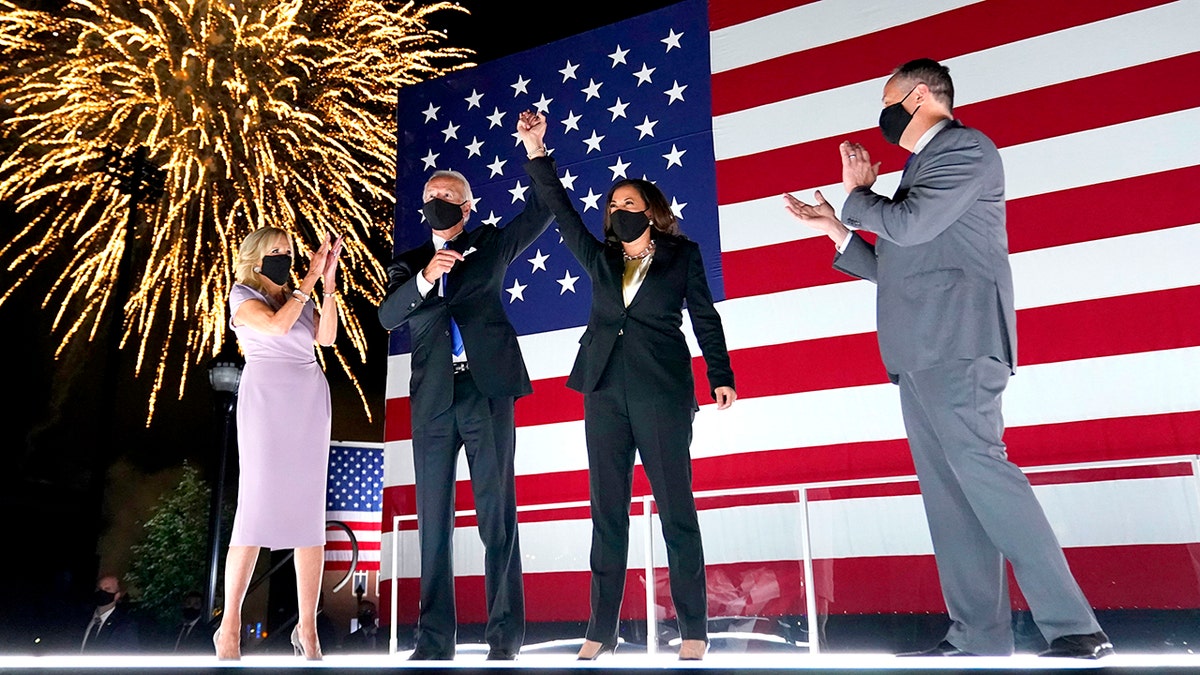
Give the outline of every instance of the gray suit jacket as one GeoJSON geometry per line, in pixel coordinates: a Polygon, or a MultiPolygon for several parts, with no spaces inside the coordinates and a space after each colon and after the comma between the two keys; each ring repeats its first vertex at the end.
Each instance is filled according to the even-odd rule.
{"type": "Polygon", "coordinates": [[[992,356],[1016,369],[1016,336],[1012,273],[1008,259],[1003,166],[995,145],[982,133],[953,121],[934,136],[925,148],[911,159],[892,198],[883,197],[864,187],[853,190],[842,207],[842,221],[849,227],[878,234],[874,247],[856,235],[834,262],[835,269],[877,283],[877,331],[882,359],[894,383],[898,373],[924,369],[951,360],[992,356]]]}

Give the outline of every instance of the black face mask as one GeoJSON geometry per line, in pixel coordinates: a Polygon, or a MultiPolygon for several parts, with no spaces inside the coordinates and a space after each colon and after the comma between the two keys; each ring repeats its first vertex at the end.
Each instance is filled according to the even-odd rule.
{"type": "Polygon", "coordinates": [[[201,616],[201,608],[185,607],[182,610],[182,616],[185,622],[193,622],[201,616]]]}
{"type": "Polygon", "coordinates": [[[264,256],[259,272],[277,285],[283,286],[289,281],[291,268],[291,256],[284,254],[264,256]]]}
{"type": "Polygon", "coordinates": [[[438,198],[434,198],[424,204],[422,210],[431,229],[439,231],[449,230],[463,220],[462,205],[466,203],[455,204],[438,198]]]}
{"type": "Polygon", "coordinates": [[[371,628],[375,626],[376,619],[376,615],[372,613],[363,613],[358,616],[358,620],[360,627],[371,628]]]}
{"type": "Polygon", "coordinates": [[[885,107],[881,112],[879,119],[879,126],[886,141],[892,144],[899,144],[903,134],[916,112],[920,108],[919,104],[911,114],[904,109],[902,104],[915,89],[915,87],[900,101],[885,107]]]}
{"type": "Polygon", "coordinates": [[[112,603],[115,599],[115,594],[110,592],[99,589],[95,589],[93,596],[93,601],[96,607],[105,606],[112,603]]]}
{"type": "Polygon", "coordinates": [[[610,222],[613,231],[622,242],[629,243],[637,240],[646,230],[650,225],[649,217],[645,211],[639,212],[633,212],[619,209],[610,213],[610,222]]]}

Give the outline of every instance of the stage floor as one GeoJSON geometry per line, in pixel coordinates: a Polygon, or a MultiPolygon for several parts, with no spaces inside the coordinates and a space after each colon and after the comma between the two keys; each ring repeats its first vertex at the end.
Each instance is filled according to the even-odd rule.
{"type": "Polygon", "coordinates": [[[1148,654],[1123,652],[1095,661],[1017,655],[1009,657],[899,657],[889,654],[838,654],[712,652],[701,662],[680,662],[671,650],[648,655],[643,649],[618,650],[593,662],[579,662],[574,659],[575,642],[570,649],[534,646],[511,662],[486,662],[486,648],[469,645],[461,647],[453,662],[408,662],[406,651],[391,655],[330,655],[320,662],[310,662],[288,655],[249,655],[236,662],[220,662],[211,656],[78,656],[74,655],[0,656],[0,673],[151,673],[186,671],[190,673],[225,672],[238,668],[268,673],[285,673],[316,668],[326,672],[358,673],[415,669],[425,672],[436,671],[464,675],[468,672],[497,669],[535,672],[544,675],[547,671],[616,670],[643,675],[658,675],[671,670],[752,675],[781,675],[794,672],[835,674],[856,673],[1033,673],[1112,672],[1124,675],[1159,673],[1200,673],[1200,656],[1189,654],[1148,654]]]}

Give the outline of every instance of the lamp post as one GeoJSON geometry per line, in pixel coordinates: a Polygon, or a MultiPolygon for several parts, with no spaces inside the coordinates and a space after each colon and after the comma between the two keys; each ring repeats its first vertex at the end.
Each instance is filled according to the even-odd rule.
{"type": "Polygon", "coordinates": [[[230,441],[234,429],[237,394],[244,361],[227,335],[222,349],[211,362],[208,370],[210,383],[216,393],[223,422],[216,484],[212,494],[209,518],[209,547],[208,584],[205,596],[205,616],[211,619],[215,607],[219,562],[224,496],[230,441]]]}

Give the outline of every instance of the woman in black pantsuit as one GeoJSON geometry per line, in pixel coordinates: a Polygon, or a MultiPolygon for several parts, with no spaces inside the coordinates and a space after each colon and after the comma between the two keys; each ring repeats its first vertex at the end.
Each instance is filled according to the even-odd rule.
{"type": "MultiPolygon", "coordinates": [[[[593,531],[591,551],[591,614],[584,644],[577,657],[589,660],[615,647],[626,572],[632,478],[635,452],[639,453],[659,511],[667,549],[671,591],[682,639],[680,659],[702,659],[707,647],[707,604],[703,550],[691,485],[690,446],[694,413],[698,410],[689,348],[681,328],[685,301],[695,336],[706,361],[708,382],[719,410],[729,407],[737,399],[721,319],[714,306],[698,245],[682,235],[665,195],[648,180],[625,179],[610,188],[602,242],[587,230],[556,175],[535,177],[534,186],[555,214],[563,240],[592,280],[592,296],[589,320],[567,386],[583,393],[593,531]]],[[[524,113],[521,118],[529,124],[545,123],[541,114],[524,113]]]]}

